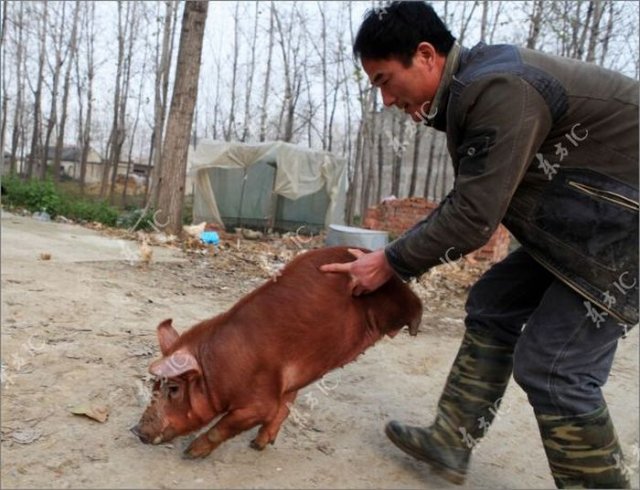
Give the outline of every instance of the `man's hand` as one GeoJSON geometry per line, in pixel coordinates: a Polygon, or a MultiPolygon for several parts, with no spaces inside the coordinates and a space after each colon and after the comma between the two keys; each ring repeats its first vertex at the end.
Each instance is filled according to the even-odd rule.
{"type": "Polygon", "coordinates": [[[347,249],[357,259],[352,262],[327,264],[320,267],[320,270],[324,272],[336,272],[349,273],[351,280],[349,286],[352,294],[355,296],[374,291],[385,283],[392,277],[394,273],[387,260],[383,249],[375,251],[370,253],[366,253],[358,249],[347,249]]]}

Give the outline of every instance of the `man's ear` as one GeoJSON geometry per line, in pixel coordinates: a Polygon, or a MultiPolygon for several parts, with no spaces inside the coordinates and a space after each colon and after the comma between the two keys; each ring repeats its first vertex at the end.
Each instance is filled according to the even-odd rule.
{"type": "Polygon", "coordinates": [[[419,43],[416,49],[416,54],[422,62],[426,63],[428,67],[433,67],[436,59],[438,55],[437,51],[433,45],[428,42],[424,41],[419,43]]]}
{"type": "Polygon", "coordinates": [[[157,330],[157,336],[161,351],[164,356],[168,354],[175,343],[179,337],[179,334],[172,325],[172,319],[166,319],[158,325],[157,330]]]}

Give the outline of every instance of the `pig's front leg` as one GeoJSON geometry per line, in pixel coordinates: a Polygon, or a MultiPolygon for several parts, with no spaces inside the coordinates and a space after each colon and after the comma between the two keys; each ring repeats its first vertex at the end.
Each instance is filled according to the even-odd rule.
{"type": "Polygon", "coordinates": [[[294,391],[283,394],[280,405],[276,414],[273,418],[262,425],[256,437],[251,443],[251,447],[257,450],[263,450],[269,443],[273,444],[274,443],[280,428],[285,419],[288,417],[290,410],[290,405],[292,405],[297,395],[297,391],[294,391]]]}
{"type": "Polygon", "coordinates": [[[243,408],[228,413],[221,418],[214,426],[194,440],[185,451],[183,456],[188,459],[203,458],[207,456],[222,443],[242,432],[252,428],[262,422],[260,415],[256,412],[255,408],[243,408]]]}

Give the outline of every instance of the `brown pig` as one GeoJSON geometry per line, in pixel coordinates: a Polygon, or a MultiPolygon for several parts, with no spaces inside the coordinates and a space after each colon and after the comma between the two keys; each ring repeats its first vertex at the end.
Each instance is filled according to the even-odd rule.
{"type": "Polygon", "coordinates": [[[407,324],[411,334],[416,335],[422,315],[422,306],[418,297],[399,278],[394,277],[375,292],[357,297],[350,294],[348,274],[320,272],[319,267],[323,264],[352,261],[353,257],[344,246],[309,251],[297,257],[284,268],[281,274],[245,296],[228,311],[196,325],[180,335],[173,327],[170,319],[163,321],[156,329],[163,358],[152,363],[149,370],[155,377],[152,401],[132,431],[145,443],[158,444],[202,428],[217,417],[222,416],[210,429],[197,437],[185,451],[185,456],[192,458],[204,457],[226,440],[256,426],[261,426],[251,446],[259,450],[273,442],[299,390],[331,371],[352,361],[384,335],[394,336],[407,324]]]}

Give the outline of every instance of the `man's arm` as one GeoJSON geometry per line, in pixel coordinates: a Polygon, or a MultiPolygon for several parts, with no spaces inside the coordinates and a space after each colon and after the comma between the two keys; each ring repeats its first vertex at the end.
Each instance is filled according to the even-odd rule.
{"type": "Polygon", "coordinates": [[[550,111],[541,95],[530,85],[517,77],[508,74],[483,78],[466,87],[457,103],[455,123],[464,129],[464,141],[458,148],[459,166],[454,189],[434,212],[386,247],[385,254],[388,262],[395,272],[405,278],[419,275],[444,260],[458,258],[482,246],[489,240],[505,214],[514,193],[539,148],[548,134],[552,124],[550,111]]]}

